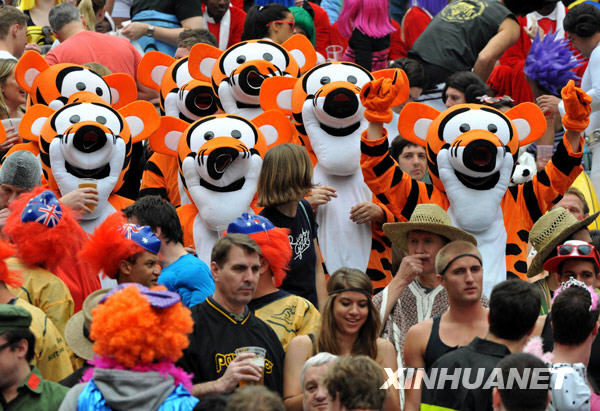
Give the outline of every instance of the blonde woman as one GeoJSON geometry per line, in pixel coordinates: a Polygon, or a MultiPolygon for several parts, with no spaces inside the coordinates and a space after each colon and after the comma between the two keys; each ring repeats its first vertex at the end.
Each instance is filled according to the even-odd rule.
{"type": "Polygon", "coordinates": [[[307,299],[321,309],[327,297],[325,277],[317,239],[317,227],[314,214],[310,204],[304,198],[312,188],[313,167],[305,148],[295,144],[287,143],[272,148],[266,153],[262,166],[258,184],[258,205],[265,207],[260,214],[266,217],[276,226],[290,229],[290,243],[292,247],[293,254],[286,277],[280,288],[290,293],[307,299]]]}
{"type": "Polygon", "coordinates": [[[14,71],[17,61],[10,59],[0,59],[0,118],[5,129],[6,134],[6,138],[4,142],[0,144],[0,153],[4,153],[12,146],[19,141],[19,137],[17,131],[18,122],[14,121],[24,116],[24,106],[26,99],[26,93],[20,87],[15,80],[14,71]]]}
{"type": "MultiPolygon", "coordinates": [[[[318,335],[307,335],[294,337],[288,346],[284,364],[284,374],[283,395],[287,410],[302,410],[302,388],[300,384],[300,374],[306,360],[317,353],[326,352],[339,356],[352,355],[365,355],[376,361],[381,367],[397,372],[396,350],[390,342],[382,338],[378,338],[380,326],[379,314],[371,300],[373,290],[371,281],[368,276],[359,270],[343,267],[334,272],[327,284],[328,298],[321,312],[321,325],[318,335]]],[[[399,410],[399,395],[396,389],[389,387],[383,410],[399,410]]],[[[383,379],[387,379],[387,372],[383,379]]]]}

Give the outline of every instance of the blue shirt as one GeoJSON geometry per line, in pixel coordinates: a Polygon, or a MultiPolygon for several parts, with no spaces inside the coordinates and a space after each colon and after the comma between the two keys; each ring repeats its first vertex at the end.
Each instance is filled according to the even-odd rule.
{"type": "Polygon", "coordinates": [[[213,294],[215,289],[213,278],[207,265],[200,259],[190,254],[186,254],[177,259],[175,262],[163,268],[157,282],[171,291],[176,292],[181,296],[182,301],[188,308],[203,302],[209,296],[213,294]]]}

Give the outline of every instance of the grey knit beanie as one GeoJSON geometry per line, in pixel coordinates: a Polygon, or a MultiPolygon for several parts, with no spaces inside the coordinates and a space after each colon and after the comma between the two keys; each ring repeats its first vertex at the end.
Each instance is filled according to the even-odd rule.
{"type": "Polygon", "coordinates": [[[20,150],[13,153],[5,159],[0,170],[0,184],[9,184],[26,190],[30,190],[41,184],[41,173],[42,173],[40,161],[30,152],[25,150],[20,150]]]}

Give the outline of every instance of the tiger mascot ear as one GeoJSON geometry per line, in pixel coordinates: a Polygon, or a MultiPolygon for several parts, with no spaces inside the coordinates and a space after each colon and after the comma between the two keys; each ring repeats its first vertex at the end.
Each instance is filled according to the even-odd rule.
{"type": "Polygon", "coordinates": [[[434,108],[425,104],[413,102],[411,102],[404,107],[400,113],[398,123],[398,130],[400,135],[405,139],[415,144],[425,147],[429,127],[435,118],[441,113],[434,108]]]}
{"type": "Polygon", "coordinates": [[[317,54],[312,44],[308,38],[301,34],[296,34],[280,45],[289,52],[296,61],[302,74],[306,72],[315,66],[317,61],[317,54]]]}
{"type": "Polygon", "coordinates": [[[130,128],[132,143],[136,143],[148,138],[157,130],[160,124],[160,116],[154,107],[154,105],[147,101],[136,101],[118,110],[130,128]]]}
{"type": "Polygon", "coordinates": [[[54,114],[55,110],[45,105],[37,104],[28,108],[20,122],[19,127],[19,135],[24,139],[39,143],[41,131],[47,120],[54,114]]]}
{"type": "Polygon", "coordinates": [[[217,61],[224,52],[224,51],[210,45],[203,43],[198,43],[191,48],[188,60],[188,68],[191,76],[198,80],[210,82],[212,77],[212,71],[217,61]]]}
{"type": "Polygon", "coordinates": [[[152,150],[159,153],[175,157],[178,157],[178,147],[179,141],[184,132],[190,125],[190,124],[178,118],[170,116],[162,116],[160,122],[160,127],[149,137],[149,143],[152,150]]]}
{"type": "Polygon", "coordinates": [[[142,58],[138,67],[137,73],[138,81],[145,86],[160,92],[162,80],[166,72],[176,60],[172,57],[164,53],[156,51],[148,51],[142,58]]]}
{"type": "Polygon", "coordinates": [[[27,143],[21,143],[13,145],[6,153],[4,158],[6,158],[12,154],[17,151],[25,151],[23,150],[30,151],[36,158],[39,154],[39,144],[36,142],[29,142],[27,143]]]}
{"type": "Polygon", "coordinates": [[[293,129],[288,117],[280,111],[270,110],[272,111],[266,111],[256,117],[251,121],[261,132],[265,139],[266,146],[263,151],[259,148],[257,148],[262,156],[271,148],[277,145],[292,142],[293,135],[293,129]]]}
{"type": "Polygon", "coordinates": [[[276,76],[265,79],[261,87],[259,96],[261,108],[266,111],[271,110],[277,110],[282,112],[289,116],[292,114],[292,102],[293,90],[298,80],[299,79],[288,77],[276,76]]]}
{"type": "Polygon", "coordinates": [[[519,104],[515,107],[508,110],[505,114],[511,121],[516,128],[519,140],[519,146],[522,147],[540,138],[546,130],[546,121],[542,111],[536,104],[529,102],[519,104]]]}
{"type": "Polygon", "coordinates": [[[111,106],[116,109],[121,108],[137,100],[137,86],[135,80],[130,75],[123,73],[113,73],[103,77],[111,91],[111,106]]]}
{"type": "Polygon", "coordinates": [[[17,64],[14,71],[15,80],[16,80],[20,87],[28,93],[31,93],[34,81],[40,73],[50,67],[44,58],[36,51],[32,50],[28,50],[22,55],[17,64]]]}
{"type": "Polygon", "coordinates": [[[409,96],[410,87],[408,79],[405,72],[400,69],[392,68],[390,69],[385,69],[376,71],[372,73],[373,79],[385,78],[389,78],[399,83],[400,85],[400,90],[397,96],[393,102],[392,107],[400,105],[404,103],[408,100],[409,96]]]}
{"type": "Polygon", "coordinates": [[[3,124],[0,123],[0,144],[5,142],[7,137],[5,129],[3,124]]]}

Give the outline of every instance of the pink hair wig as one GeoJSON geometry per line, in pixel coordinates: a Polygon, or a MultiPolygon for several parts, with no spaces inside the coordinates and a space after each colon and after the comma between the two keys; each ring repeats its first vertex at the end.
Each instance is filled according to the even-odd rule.
{"type": "Polygon", "coordinates": [[[353,29],[357,29],[364,34],[374,38],[381,38],[391,33],[395,30],[390,21],[389,12],[388,0],[345,0],[340,14],[338,18],[339,30],[343,37],[350,37],[352,33],[353,29]]]}

